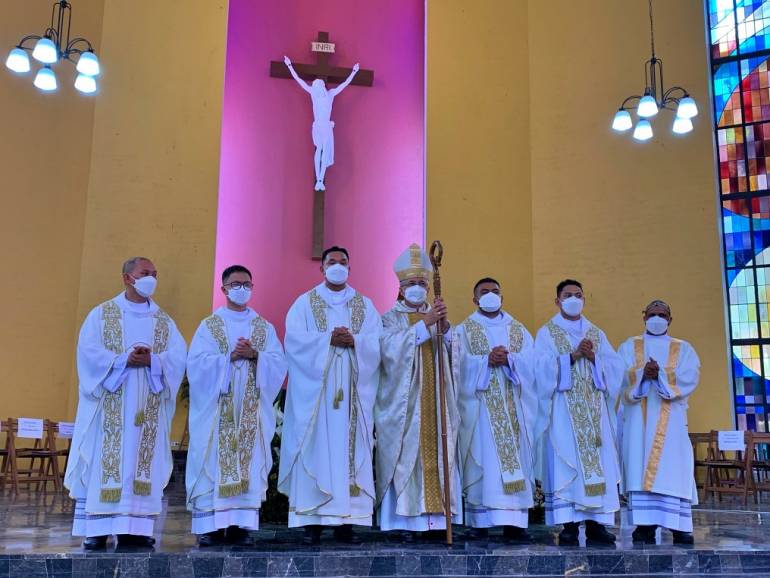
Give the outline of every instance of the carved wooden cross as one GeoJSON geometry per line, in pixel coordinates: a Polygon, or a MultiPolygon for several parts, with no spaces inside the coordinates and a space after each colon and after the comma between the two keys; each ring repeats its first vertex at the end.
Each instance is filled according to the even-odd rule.
{"type": "MultiPolygon", "coordinates": [[[[329,32],[318,32],[317,40],[311,44],[311,49],[316,55],[316,64],[293,63],[293,67],[299,76],[308,82],[319,78],[328,84],[338,84],[344,81],[353,69],[333,66],[329,64],[330,55],[334,53],[334,44],[329,43],[329,32]]],[[[312,245],[312,257],[315,261],[320,259],[324,246],[324,191],[314,191],[312,245]]],[[[292,79],[290,72],[283,61],[270,61],[270,77],[292,79]]],[[[360,69],[350,85],[371,87],[373,83],[374,71],[370,70],[360,69]]]]}

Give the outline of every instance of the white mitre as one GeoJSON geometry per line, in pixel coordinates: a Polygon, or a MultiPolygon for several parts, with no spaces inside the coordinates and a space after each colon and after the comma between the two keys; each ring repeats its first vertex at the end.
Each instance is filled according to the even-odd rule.
{"type": "Polygon", "coordinates": [[[422,278],[429,282],[433,268],[430,260],[427,254],[416,244],[412,244],[396,259],[393,268],[400,282],[404,281],[411,278],[422,278]]]}

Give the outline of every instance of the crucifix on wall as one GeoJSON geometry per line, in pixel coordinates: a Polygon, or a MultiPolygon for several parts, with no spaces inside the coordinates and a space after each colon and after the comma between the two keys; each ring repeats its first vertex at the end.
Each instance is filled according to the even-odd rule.
{"type": "Polygon", "coordinates": [[[311,96],[314,119],[312,129],[313,143],[315,147],[314,162],[315,179],[313,213],[312,259],[320,259],[324,246],[324,229],[325,177],[327,168],[334,163],[334,123],[331,119],[333,99],[349,85],[372,87],[374,74],[373,70],[360,70],[358,63],[351,68],[334,67],[329,64],[330,55],[335,52],[335,45],[329,41],[329,32],[319,32],[317,40],[311,43],[311,49],[316,55],[316,64],[294,64],[288,57],[284,57],[284,61],[270,61],[270,76],[278,78],[292,78],[311,96]],[[339,84],[335,88],[327,89],[326,83],[339,84]]]}

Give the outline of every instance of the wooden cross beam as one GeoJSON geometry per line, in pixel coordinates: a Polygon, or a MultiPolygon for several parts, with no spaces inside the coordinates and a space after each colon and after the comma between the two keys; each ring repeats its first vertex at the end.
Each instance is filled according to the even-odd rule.
{"type": "MultiPolygon", "coordinates": [[[[310,64],[292,63],[295,70],[302,79],[309,81],[320,79],[329,84],[338,84],[344,81],[352,72],[351,68],[336,67],[329,64],[329,58],[334,52],[334,44],[329,42],[329,32],[318,32],[317,40],[311,44],[311,49],[316,55],[316,64],[310,64]]],[[[314,191],[312,245],[312,258],[319,261],[325,245],[324,238],[324,227],[325,213],[324,209],[325,199],[324,191],[314,191]]],[[[270,61],[270,76],[276,78],[292,79],[291,73],[283,61],[270,61]]],[[[374,71],[370,70],[360,69],[350,85],[371,87],[373,85],[374,71]]]]}

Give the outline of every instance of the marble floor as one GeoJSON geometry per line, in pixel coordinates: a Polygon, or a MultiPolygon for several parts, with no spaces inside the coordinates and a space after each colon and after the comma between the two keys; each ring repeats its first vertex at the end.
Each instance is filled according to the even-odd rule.
{"type": "Polygon", "coordinates": [[[507,546],[498,532],[492,532],[488,540],[472,540],[463,528],[457,527],[454,547],[448,548],[439,541],[424,540],[406,546],[392,536],[371,530],[361,530],[361,545],[336,545],[329,531],[318,548],[301,546],[302,531],[267,525],[253,535],[253,545],[198,549],[192,536],[182,488],[172,484],[167,493],[163,514],[156,524],[156,546],[153,552],[116,549],[111,543],[106,553],[83,553],[79,539],[70,536],[73,503],[63,494],[26,492],[0,495],[0,578],[7,576],[156,576],[160,577],[193,576],[279,576],[523,575],[660,575],[689,574],[770,576],[770,504],[743,506],[737,502],[705,503],[694,512],[696,546],[686,547],[672,546],[670,533],[664,531],[656,546],[632,545],[629,527],[614,528],[620,538],[614,547],[586,547],[581,537],[581,547],[559,547],[556,542],[557,529],[538,525],[529,528],[536,540],[531,546],[507,546]]]}

